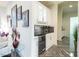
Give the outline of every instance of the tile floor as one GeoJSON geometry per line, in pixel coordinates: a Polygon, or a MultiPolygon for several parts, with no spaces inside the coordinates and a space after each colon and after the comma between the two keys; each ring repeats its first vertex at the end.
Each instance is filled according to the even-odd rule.
{"type": "Polygon", "coordinates": [[[38,57],[70,57],[69,54],[70,54],[69,49],[69,40],[65,40],[65,39],[61,41],[58,41],[58,45],[57,46],[53,46],[46,51],[38,57]]]}

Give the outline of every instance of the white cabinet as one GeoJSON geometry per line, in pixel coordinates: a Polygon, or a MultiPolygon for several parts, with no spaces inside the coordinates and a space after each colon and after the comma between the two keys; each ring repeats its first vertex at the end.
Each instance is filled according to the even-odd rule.
{"type": "Polygon", "coordinates": [[[37,18],[38,23],[46,23],[47,21],[46,16],[47,18],[47,11],[46,7],[41,4],[38,4],[38,20],[37,18]]]}
{"type": "Polygon", "coordinates": [[[33,18],[34,24],[39,25],[46,25],[47,23],[47,19],[48,21],[47,16],[47,14],[48,8],[39,2],[34,2],[32,8],[33,14],[33,18]]]}
{"type": "Polygon", "coordinates": [[[48,33],[50,34],[46,34],[46,50],[48,50],[53,44],[53,33],[48,33]]]}
{"type": "Polygon", "coordinates": [[[41,23],[42,21],[43,23],[43,7],[39,5],[38,6],[38,17],[37,21],[41,23]]]}

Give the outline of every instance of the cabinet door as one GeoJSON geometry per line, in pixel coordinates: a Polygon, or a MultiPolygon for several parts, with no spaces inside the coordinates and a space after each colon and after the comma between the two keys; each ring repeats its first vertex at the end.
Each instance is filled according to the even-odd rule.
{"type": "Polygon", "coordinates": [[[46,12],[46,19],[47,23],[49,26],[53,26],[53,22],[52,24],[53,21],[51,11],[49,8],[45,8],[47,9],[46,12]]]}
{"type": "Polygon", "coordinates": [[[44,23],[45,24],[47,20],[46,18],[47,16],[46,17],[47,11],[47,10],[45,6],[40,3],[38,5],[38,23],[44,23]]]}
{"type": "Polygon", "coordinates": [[[43,8],[43,22],[46,23],[47,21],[47,12],[46,8],[43,8]]]}
{"type": "Polygon", "coordinates": [[[51,46],[52,48],[53,42],[54,44],[53,39],[53,33],[48,33],[50,34],[46,34],[46,50],[48,50],[51,46]]]}
{"type": "Polygon", "coordinates": [[[40,5],[38,5],[38,21],[39,23],[43,23],[43,7],[40,5]]]}
{"type": "Polygon", "coordinates": [[[50,40],[51,38],[52,45],[57,45],[57,39],[54,39],[55,35],[54,37],[54,33],[50,33],[51,35],[50,40]]]}
{"type": "Polygon", "coordinates": [[[53,33],[50,33],[50,38],[53,42],[53,33]]]}
{"type": "Polygon", "coordinates": [[[47,51],[49,47],[49,43],[50,35],[49,34],[46,34],[46,49],[47,51]]]}

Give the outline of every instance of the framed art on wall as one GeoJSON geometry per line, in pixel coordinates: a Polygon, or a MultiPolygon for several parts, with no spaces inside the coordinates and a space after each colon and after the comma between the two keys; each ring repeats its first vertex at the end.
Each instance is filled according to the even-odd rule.
{"type": "Polygon", "coordinates": [[[12,28],[16,28],[17,26],[17,5],[15,5],[11,10],[11,14],[12,24],[12,28]]]}
{"type": "Polygon", "coordinates": [[[17,20],[22,20],[22,6],[21,6],[17,8],[17,20]]]}
{"type": "Polygon", "coordinates": [[[28,27],[29,25],[29,10],[27,10],[22,13],[23,19],[23,27],[28,27]]]}
{"type": "Polygon", "coordinates": [[[9,27],[12,27],[12,20],[10,15],[8,15],[7,18],[7,22],[9,27]]]}

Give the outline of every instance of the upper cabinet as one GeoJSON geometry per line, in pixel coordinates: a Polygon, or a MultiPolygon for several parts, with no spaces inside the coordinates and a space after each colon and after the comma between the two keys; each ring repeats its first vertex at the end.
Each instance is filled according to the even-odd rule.
{"type": "Polygon", "coordinates": [[[32,10],[33,14],[33,18],[32,18],[34,22],[35,25],[47,25],[48,20],[47,16],[48,12],[47,14],[48,8],[41,3],[39,2],[34,2],[32,6],[34,6],[32,8],[33,12],[32,10]]]}
{"type": "Polygon", "coordinates": [[[49,25],[50,26],[52,22],[51,19],[52,21],[51,14],[51,9],[42,4],[43,3],[37,2],[33,2],[32,7],[32,12],[33,16],[32,14],[33,17],[32,17],[34,25],[49,25]]]}
{"type": "Polygon", "coordinates": [[[38,4],[38,17],[37,22],[40,23],[47,23],[47,18],[46,20],[47,14],[47,12],[46,7],[41,4],[38,4]]]}

